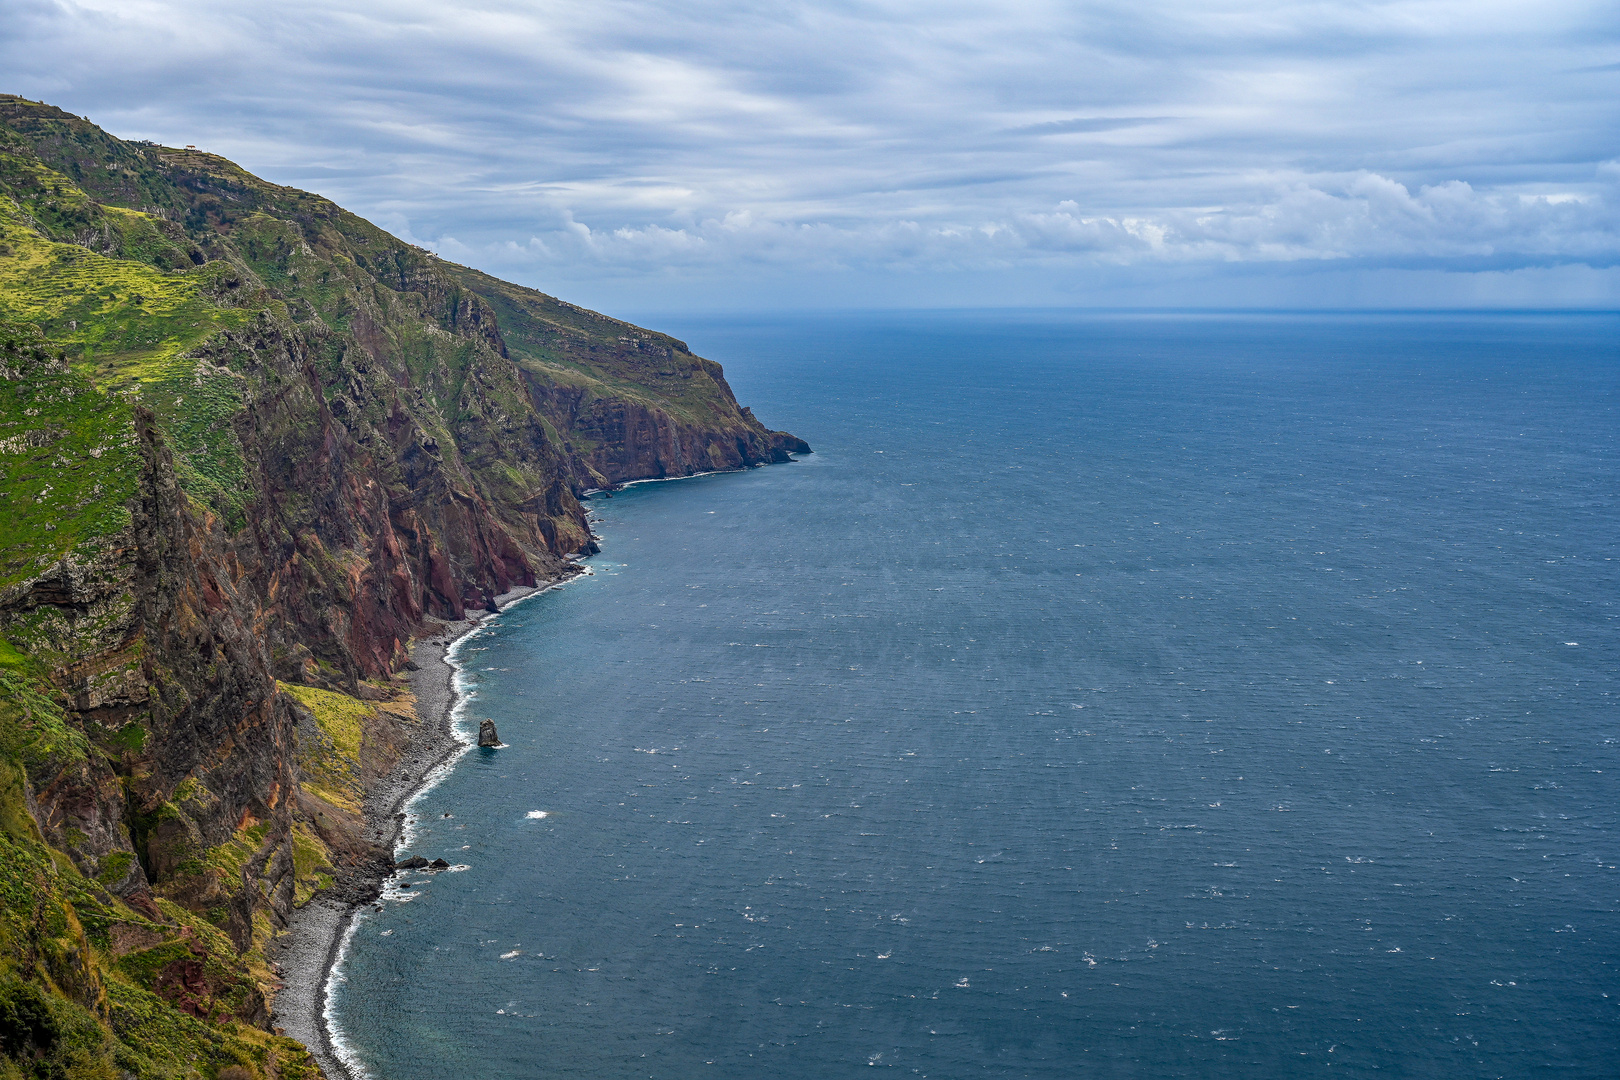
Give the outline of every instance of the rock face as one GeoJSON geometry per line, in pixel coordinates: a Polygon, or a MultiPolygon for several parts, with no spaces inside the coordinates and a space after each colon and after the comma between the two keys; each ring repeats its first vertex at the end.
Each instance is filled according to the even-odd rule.
{"type": "Polygon", "coordinates": [[[489,719],[483,719],[480,724],[478,739],[478,746],[483,747],[498,747],[502,744],[497,732],[495,723],[489,719]]]}
{"type": "MultiPolygon", "coordinates": [[[[390,855],[367,841],[360,810],[368,784],[408,753],[416,720],[402,679],[408,643],[512,590],[569,575],[573,555],[596,550],[578,497],[625,481],[779,462],[810,448],[739,407],[718,365],[693,355],[684,343],[435,258],[316,195],[267,183],[216,156],[124,141],[48,105],[0,95],[0,889],[36,899],[36,909],[0,923],[0,952],[20,959],[16,986],[0,977],[0,1004],[41,992],[108,1030],[107,1071],[167,1076],[260,1060],[269,1074],[296,1075],[309,1064],[298,1045],[265,1033],[273,982],[263,952],[292,909],[326,888],[346,897],[390,855]],[[114,1022],[169,1007],[207,1020],[207,1038],[165,1021],[114,1022]],[[181,1032],[160,1046],[141,1032],[181,1032]]],[[[500,744],[486,720],[479,745],[500,744]]]]}
{"type": "Polygon", "coordinates": [[[720,365],[692,354],[685,343],[673,337],[624,324],[464,267],[449,267],[456,280],[488,301],[497,314],[507,352],[522,372],[533,403],[557,430],[567,433],[566,446],[596,486],[609,487],[629,480],[666,477],[786,461],[792,453],[809,453],[809,445],[790,434],[766,430],[746,407],[738,407],[720,365]]]}

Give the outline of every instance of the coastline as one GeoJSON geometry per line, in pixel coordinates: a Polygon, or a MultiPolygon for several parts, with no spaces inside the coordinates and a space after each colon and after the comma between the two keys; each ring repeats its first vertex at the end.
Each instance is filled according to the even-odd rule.
{"type": "MultiPolygon", "coordinates": [[[[287,928],[275,938],[269,951],[283,985],[276,993],[271,1021],[278,1030],[306,1045],[329,1080],[361,1080],[334,1044],[327,1016],[328,988],[361,907],[375,902],[385,881],[395,872],[390,860],[358,869],[292,912],[287,928]]],[[[581,570],[538,586],[522,586],[495,598],[496,612],[484,612],[456,621],[433,621],[437,628],[411,644],[410,658],[417,668],[408,674],[422,728],[394,769],[364,797],[365,838],[392,853],[396,850],[405,826],[405,806],[470,746],[455,734],[452,718],[458,699],[455,687],[456,665],[448,658],[453,645],[492,618],[524,599],[574,580],[586,571],[581,570]]]]}
{"type": "MultiPolygon", "coordinates": [[[[271,1015],[272,1027],[304,1044],[329,1080],[365,1080],[334,1043],[327,1011],[329,986],[348,945],[360,909],[377,901],[388,878],[395,873],[392,860],[406,828],[405,806],[472,745],[456,736],[451,719],[460,700],[455,688],[456,665],[449,659],[450,650],[463,638],[519,602],[571,582],[591,572],[575,561],[569,574],[536,586],[521,586],[494,598],[496,612],[484,611],[457,621],[428,620],[436,629],[412,642],[409,658],[417,667],[408,674],[422,728],[397,766],[365,796],[363,808],[365,838],[390,852],[389,860],[355,870],[293,912],[284,931],[275,937],[267,951],[282,984],[275,996],[271,1015]]],[[[701,473],[627,481],[612,489],[594,489],[586,494],[607,494],[638,484],[656,483],[745,471],[741,469],[722,469],[701,473]]]]}

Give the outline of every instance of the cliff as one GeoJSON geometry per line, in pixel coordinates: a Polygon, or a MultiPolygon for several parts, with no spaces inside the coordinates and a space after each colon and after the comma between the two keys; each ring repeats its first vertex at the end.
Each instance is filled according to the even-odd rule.
{"type": "Polygon", "coordinates": [[[783,461],[809,447],[739,408],[720,368],[677,341],[435,258],[316,195],[267,183],[215,155],[122,141],[53,106],[0,97],[0,1075],[302,1076],[318,1071],[304,1049],[269,1026],[276,974],[264,951],[293,908],[389,856],[364,842],[360,819],[365,783],[407,752],[413,716],[400,676],[410,642],[433,623],[491,607],[497,594],[571,574],[570,556],[595,549],[578,496],[626,481],[783,461]]]}

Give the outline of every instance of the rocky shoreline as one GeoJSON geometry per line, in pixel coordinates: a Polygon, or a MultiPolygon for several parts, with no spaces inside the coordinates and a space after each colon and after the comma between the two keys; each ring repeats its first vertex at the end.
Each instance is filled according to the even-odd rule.
{"type": "MultiPolygon", "coordinates": [[[[292,913],[287,930],[274,941],[270,956],[278,967],[283,985],[276,995],[272,1017],[276,1027],[308,1047],[330,1080],[360,1080],[335,1050],[326,1020],[327,987],[332,969],[340,957],[357,911],[379,897],[384,882],[396,871],[391,860],[354,870],[292,913]]],[[[416,666],[409,676],[422,729],[394,769],[367,793],[364,806],[366,839],[389,851],[396,850],[405,822],[404,805],[444,766],[456,759],[470,745],[454,732],[450,717],[457,699],[454,687],[455,666],[446,658],[451,645],[493,616],[490,612],[452,622],[434,621],[434,630],[413,643],[410,656],[416,666]]],[[[576,573],[540,586],[515,588],[495,599],[500,611],[524,598],[572,580],[576,573]]]]}

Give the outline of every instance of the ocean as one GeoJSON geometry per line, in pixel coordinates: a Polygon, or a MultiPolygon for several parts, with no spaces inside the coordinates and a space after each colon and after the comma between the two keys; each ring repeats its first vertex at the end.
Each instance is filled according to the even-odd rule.
{"type": "Polygon", "coordinates": [[[330,1003],[345,1055],[374,1078],[838,1078],[885,1070],[922,1077],[1612,1077],[1620,1067],[1620,605],[1620,317],[1609,315],[1077,315],[1021,312],[658,320],[725,368],[741,402],[816,450],[790,465],[635,486],[590,502],[603,546],[587,577],[518,604],[458,645],[466,728],[494,718],[506,747],[472,751],[412,805],[408,852],[464,868],[408,881],[358,921],[330,1003]]]}

